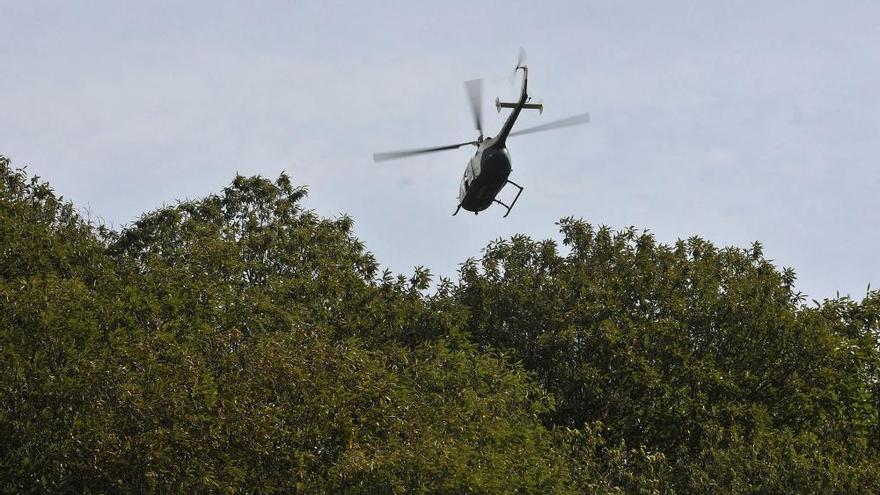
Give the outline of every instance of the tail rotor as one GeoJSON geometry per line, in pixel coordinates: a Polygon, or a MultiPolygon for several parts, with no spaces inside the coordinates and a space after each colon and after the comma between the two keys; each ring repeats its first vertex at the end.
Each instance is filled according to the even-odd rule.
{"type": "Polygon", "coordinates": [[[527,68],[526,61],[526,53],[523,47],[520,47],[518,55],[517,64],[513,71],[511,73],[509,77],[510,84],[513,85],[517,71],[521,69],[527,68]]]}

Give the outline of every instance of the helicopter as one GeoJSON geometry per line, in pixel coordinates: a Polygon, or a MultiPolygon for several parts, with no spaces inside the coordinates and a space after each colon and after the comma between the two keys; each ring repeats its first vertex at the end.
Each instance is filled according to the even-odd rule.
{"type": "Polygon", "coordinates": [[[478,79],[465,82],[475,126],[480,135],[476,140],[444,146],[387,152],[374,153],[374,162],[403,158],[411,156],[455,149],[469,145],[477,146],[475,154],[468,162],[459,187],[458,204],[453,217],[463,208],[477,214],[496,202],[507,210],[503,217],[508,216],[525,188],[508,179],[512,169],[510,155],[506,146],[507,138],[527,134],[563,127],[589,123],[589,113],[584,113],[548,123],[524,129],[513,131],[514,124],[523,109],[539,110],[539,115],[543,113],[543,103],[532,103],[527,91],[528,77],[528,68],[525,62],[525,51],[520,49],[518,61],[511,77],[522,71],[522,83],[519,99],[515,102],[503,102],[496,98],[495,105],[498,112],[503,108],[513,109],[498,134],[493,137],[484,137],[482,122],[482,95],[483,79],[478,79]],[[508,183],[518,189],[512,202],[508,205],[496,198],[499,193],[508,183]]]}

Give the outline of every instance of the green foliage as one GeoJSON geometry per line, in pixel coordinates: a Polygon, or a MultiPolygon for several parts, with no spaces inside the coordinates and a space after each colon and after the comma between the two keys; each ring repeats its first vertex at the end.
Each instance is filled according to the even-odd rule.
{"type": "Polygon", "coordinates": [[[353,235],[351,218],[324,219],[301,207],[306,193],[283,174],[278,180],[238,177],[219,194],[155,210],[119,232],[87,222],[49,187],[0,158],[0,491],[7,493],[203,492],[294,493],[873,493],[880,491],[880,355],[880,292],[869,292],[860,303],[844,297],[807,306],[793,289],[794,271],[776,269],[756,245],[749,249],[719,249],[696,237],[668,247],[633,229],[615,232],[568,218],[560,223],[565,247],[520,236],[488,245],[481,259],[464,263],[458,283],[440,280],[431,291],[431,272],[419,266],[410,277],[381,271],[375,259],[353,235]]]}
{"type": "Polygon", "coordinates": [[[45,186],[2,162],[0,273],[0,404],[0,485],[5,492],[73,492],[448,493],[567,492],[565,461],[538,417],[553,401],[514,364],[489,353],[480,353],[457,332],[456,308],[441,312],[449,298],[422,296],[429,277],[419,269],[411,279],[377,274],[375,260],[351,234],[351,219],[324,220],[298,206],[304,193],[283,176],[277,181],[238,177],[222,194],[151,212],[120,233],[87,224],[45,186]]]}
{"type": "Polygon", "coordinates": [[[553,241],[536,242],[522,235],[489,245],[480,261],[471,260],[463,266],[456,298],[471,310],[468,328],[474,340],[485,349],[497,348],[523,363],[556,399],[558,407],[542,416],[547,426],[577,428],[599,421],[606,442],[631,446],[662,455],[669,465],[660,478],[668,487],[687,492],[836,492],[870,491],[877,486],[878,438],[878,292],[871,292],[860,305],[845,298],[806,308],[793,290],[794,272],[776,269],[762,254],[760,243],[750,249],[718,248],[697,237],[668,246],[658,244],[650,234],[594,228],[580,220],[564,219],[560,225],[568,254],[561,254],[553,241]]]}

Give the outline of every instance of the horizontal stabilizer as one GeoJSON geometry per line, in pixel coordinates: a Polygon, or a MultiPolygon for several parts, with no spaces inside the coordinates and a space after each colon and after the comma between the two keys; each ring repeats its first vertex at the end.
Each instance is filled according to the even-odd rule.
{"type": "MultiPolygon", "coordinates": [[[[502,108],[515,108],[518,103],[502,102],[497,97],[495,102],[497,111],[500,113],[502,108]]],[[[539,114],[543,114],[543,103],[525,103],[522,108],[527,109],[534,109],[539,110],[539,114]]]]}

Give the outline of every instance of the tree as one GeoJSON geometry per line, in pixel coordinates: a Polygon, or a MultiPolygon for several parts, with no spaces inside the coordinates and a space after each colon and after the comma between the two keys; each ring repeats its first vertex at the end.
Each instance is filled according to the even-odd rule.
{"type": "MultiPolygon", "coordinates": [[[[672,463],[670,485],[686,491],[716,491],[724,470],[753,470],[741,455],[743,448],[781,458],[769,468],[780,475],[787,462],[806,467],[786,474],[805,477],[798,483],[768,484],[785,491],[812,485],[809,477],[831,464],[836,471],[827,478],[834,481],[855,477],[871,488],[879,481],[863,465],[877,466],[878,332],[876,291],[859,304],[845,299],[828,301],[811,309],[793,289],[794,271],[775,269],[757,242],[751,249],[719,248],[697,237],[668,246],[656,242],[652,235],[629,229],[617,233],[568,218],[559,223],[568,254],[562,255],[553,241],[536,242],[522,235],[488,245],[480,261],[471,260],[463,266],[456,299],[471,310],[467,330],[484,349],[498,349],[521,361],[557,399],[557,408],[542,417],[548,426],[578,428],[600,421],[608,443],[644,447],[648,453],[660,453],[672,463]]],[[[731,492],[739,492],[744,486],[730,485],[731,492]]]]}
{"type": "Polygon", "coordinates": [[[221,194],[156,210],[119,233],[84,221],[46,185],[10,169],[4,159],[0,195],[0,275],[0,379],[1,485],[6,492],[190,492],[329,493],[568,492],[564,457],[536,416],[552,406],[552,400],[518,367],[491,353],[480,353],[453,329],[454,320],[435,311],[446,300],[421,296],[429,277],[423,269],[410,278],[377,274],[375,260],[350,233],[351,219],[322,220],[298,204],[306,191],[292,186],[286,175],[275,181],[239,177],[221,194]]]}
{"type": "Polygon", "coordinates": [[[880,294],[874,290],[861,301],[840,298],[807,305],[794,289],[794,271],[777,269],[756,244],[749,249],[719,248],[697,237],[668,246],[632,229],[616,232],[567,218],[560,223],[564,246],[519,236],[489,244],[480,260],[466,261],[457,282],[440,280],[432,291],[430,271],[419,266],[410,277],[384,271],[353,233],[351,218],[324,219],[301,206],[306,192],[284,175],[276,179],[236,177],[221,193],[157,209],[118,232],[90,222],[44,184],[0,158],[0,488],[7,493],[127,492],[386,493],[874,493],[880,490],[880,375],[880,294]]]}

